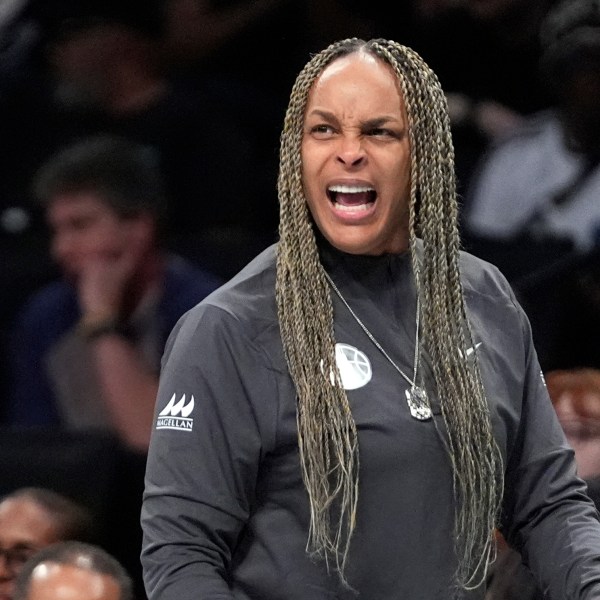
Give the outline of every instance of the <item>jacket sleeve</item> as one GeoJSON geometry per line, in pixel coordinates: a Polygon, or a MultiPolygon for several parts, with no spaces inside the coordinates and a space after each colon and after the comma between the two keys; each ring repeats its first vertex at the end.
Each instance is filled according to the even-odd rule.
{"type": "Polygon", "coordinates": [[[503,532],[509,542],[522,553],[523,558],[535,576],[541,589],[551,600],[588,600],[600,598],[600,525],[596,508],[587,495],[585,483],[577,476],[574,454],[565,437],[549,397],[533,345],[528,321],[521,311],[522,324],[526,348],[526,359],[521,414],[515,442],[507,459],[503,521],[503,532]]]}
{"type": "Polygon", "coordinates": [[[235,317],[213,306],[201,305],[183,317],[169,339],[163,360],[153,431],[148,458],[141,518],[143,537],[141,560],[149,600],[228,600],[233,598],[228,579],[233,553],[251,514],[259,465],[271,430],[268,417],[258,415],[255,409],[256,399],[273,408],[270,414],[276,414],[276,396],[265,356],[243,333],[235,317]]]}

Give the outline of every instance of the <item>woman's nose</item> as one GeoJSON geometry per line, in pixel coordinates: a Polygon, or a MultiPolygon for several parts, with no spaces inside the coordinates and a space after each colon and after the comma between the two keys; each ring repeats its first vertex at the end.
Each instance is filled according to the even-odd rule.
{"type": "Polygon", "coordinates": [[[338,151],[338,160],[347,166],[358,166],[365,160],[365,152],[361,140],[357,137],[352,137],[346,136],[341,139],[338,151]]]}

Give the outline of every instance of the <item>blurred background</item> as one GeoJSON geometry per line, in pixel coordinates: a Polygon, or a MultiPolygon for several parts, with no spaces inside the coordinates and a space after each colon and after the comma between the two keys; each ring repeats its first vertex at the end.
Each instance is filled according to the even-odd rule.
{"type": "MultiPolygon", "coordinates": [[[[312,53],[343,37],[388,37],[416,49],[436,72],[448,97],[454,137],[464,249],[496,264],[506,274],[529,317],[543,370],[561,384],[552,386],[553,400],[570,408],[571,431],[578,431],[578,406],[585,406],[585,434],[600,439],[600,428],[590,425],[590,415],[600,415],[600,349],[596,336],[600,330],[600,171],[600,6],[591,0],[407,0],[392,7],[382,0],[165,0],[0,0],[0,342],[3,354],[0,370],[0,494],[28,484],[50,487],[88,505],[102,521],[104,544],[132,571],[143,599],[139,570],[139,509],[143,482],[144,450],[127,443],[111,427],[72,427],[60,421],[34,424],[14,418],[12,355],[23,338],[18,325],[32,298],[64,275],[51,250],[56,231],[49,226],[47,207],[37,199],[34,184],[38,172],[62,151],[97,135],[118,136],[153,151],[166,202],[160,240],[165,252],[182,257],[219,282],[228,279],[265,247],[276,241],[278,212],[276,192],[279,136],[292,82],[312,53]]],[[[592,479],[600,470],[600,458],[593,457],[584,474],[592,479]]],[[[47,368],[42,353],[34,371],[47,368]]],[[[49,308],[43,317],[50,322],[56,317],[49,308]]]]}

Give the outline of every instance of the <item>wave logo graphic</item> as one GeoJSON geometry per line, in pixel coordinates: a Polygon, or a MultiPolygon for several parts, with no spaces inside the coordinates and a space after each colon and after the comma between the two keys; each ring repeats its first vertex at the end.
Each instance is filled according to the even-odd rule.
{"type": "Polygon", "coordinates": [[[184,431],[192,431],[193,427],[193,420],[190,416],[194,408],[195,401],[193,394],[186,405],[186,394],[183,394],[179,400],[177,400],[177,394],[174,393],[169,402],[159,414],[156,423],[156,429],[168,429],[184,431]]]}
{"type": "MultiPolygon", "coordinates": [[[[347,390],[353,390],[364,386],[372,379],[372,371],[370,362],[365,353],[348,344],[337,343],[335,347],[335,356],[337,365],[341,379],[342,387],[347,390]]],[[[330,381],[332,385],[336,385],[334,372],[330,372],[330,381]]],[[[323,361],[321,361],[321,369],[324,373],[323,361]]]]}

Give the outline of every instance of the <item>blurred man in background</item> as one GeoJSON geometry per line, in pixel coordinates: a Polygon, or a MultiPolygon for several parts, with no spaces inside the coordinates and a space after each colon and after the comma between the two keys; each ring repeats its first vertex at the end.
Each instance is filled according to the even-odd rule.
{"type": "Polygon", "coordinates": [[[166,203],[159,167],[151,149],[122,138],[101,136],[81,141],[57,154],[42,168],[36,179],[36,193],[42,204],[51,232],[51,253],[64,276],[33,295],[18,317],[10,351],[12,358],[12,385],[8,400],[7,420],[9,424],[21,426],[51,426],[69,429],[101,429],[113,431],[126,446],[143,453],[148,445],[161,353],[168,334],[180,316],[219,285],[219,279],[183,258],[169,254],[162,247],[161,225],[166,203]]]}

